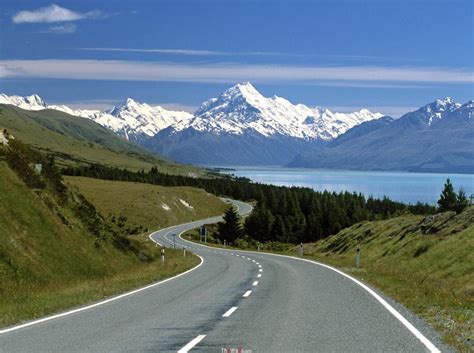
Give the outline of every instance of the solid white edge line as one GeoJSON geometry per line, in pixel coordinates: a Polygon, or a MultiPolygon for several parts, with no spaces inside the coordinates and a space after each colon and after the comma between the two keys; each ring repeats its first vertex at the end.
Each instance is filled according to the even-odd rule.
{"type": "Polygon", "coordinates": [[[253,286],[257,286],[259,282],[260,281],[254,281],[253,284],[253,286]]]}
{"type": "Polygon", "coordinates": [[[186,353],[190,350],[206,337],[206,335],[199,335],[178,351],[178,353],[186,353]]]}
{"type": "Polygon", "coordinates": [[[253,291],[249,290],[246,292],[245,293],[243,296],[245,298],[249,296],[252,292],[253,291]]]}
{"type": "MultiPolygon", "coordinates": [[[[283,257],[295,259],[295,260],[308,262],[332,270],[352,281],[358,285],[371,295],[387,310],[400,322],[432,353],[441,353],[440,349],[438,348],[415,327],[401,314],[379,295],[369,287],[353,277],[333,267],[316,261],[292,256],[260,252],[245,250],[239,250],[239,251],[253,254],[273,256],[283,257]]],[[[190,241],[180,238],[186,242],[190,241]]],[[[202,245],[200,246],[210,247],[206,245],[202,245]]],[[[258,272],[262,272],[261,267],[258,272]]]]}
{"type": "Polygon", "coordinates": [[[197,269],[204,263],[204,259],[200,255],[194,254],[199,257],[201,261],[198,265],[184,272],[177,275],[141,288],[136,289],[113,297],[90,305],[54,315],[45,317],[44,318],[32,321],[26,323],[11,327],[6,329],[0,330],[0,335],[38,324],[70,315],[95,308],[96,307],[112,302],[157,286],[178,278],[187,274],[197,269]]]}
{"type": "Polygon", "coordinates": [[[222,317],[230,317],[234,311],[235,312],[238,308],[239,307],[234,307],[230,308],[227,312],[222,315],[222,317]]]}

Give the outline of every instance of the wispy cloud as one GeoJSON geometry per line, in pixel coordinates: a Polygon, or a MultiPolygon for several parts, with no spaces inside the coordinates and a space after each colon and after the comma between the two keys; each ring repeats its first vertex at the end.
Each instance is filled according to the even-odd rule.
{"type": "Polygon", "coordinates": [[[119,52],[161,54],[191,56],[220,56],[224,57],[245,56],[267,56],[272,57],[277,56],[282,57],[305,58],[323,58],[327,59],[357,61],[371,62],[383,60],[385,62],[415,62],[420,61],[412,58],[392,57],[387,57],[367,55],[340,54],[306,53],[263,51],[228,51],[206,50],[175,48],[137,48],[103,47],[83,47],[81,48],[74,48],[74,50],[104,52],[119,52]]]}
{"type": "Polygon", "coordinates": [[[92,19],[103,18],[104,15],[101,11],[95,10],[83,13],[73,11],[54,4],[34,10],[23,10],[16,13],[12,18],[13,23],[19,24],[26,23],[46,23],[67,22],[85,19],[92,19]]]}
{"type": "Polygon", "coordinates": [[[474,73],[467,70],[424,67],[393,67],[371,66],[335,66],[331,67],[315,66],[252,65],[223,63],[219,64],[180,64],[165,62],[127,61],[95,60],[70,60],[52,59],[50,60],[6,60],[0,61],[0,77],[56,78],[61,79],[98,80],[150,81],[229,83],[243,81],[260,82],[291,82],[298,83],[325,82],[332,81],[336,82],[403,83],[417,84],[425,83],[473,84],[474,80],[474,73]]]}
{"type": "Polygon", "coordinates": [[[403,115],[411,111],[415,111],[419,107],[409,106],[330,106],[329,109],[336,112],[349,113],[357,111],[361,109],[367,109],[373,112],[378,112],[390,116],[394,118],[398,118],[403,115]]]}
{"type": "Polygon", "coordinates": [[[183,49],[175,49],[153,48],[148,49],[132,48],[108,48],[94,47],[90,48],[86,47],[84,48],[74,48],[77,50],[88,51],[111,52],[125,52],[148,53],[166,54],[173,55],[198,56],[233,56],[237,55],[248,56],[272,56],[285,55],[284,53],[274,52],[249,51],[243,52],[232,52],[209,50],[183,49]]]}
{"type": "Polygon", "coordinates": [[[68,23],[66,24],[62,24],[54,26],[50,26],[50,27],[40,32],[43,33],[62,34],[71,34],[76,32],[77,26],[74,24],[68,23]]]}

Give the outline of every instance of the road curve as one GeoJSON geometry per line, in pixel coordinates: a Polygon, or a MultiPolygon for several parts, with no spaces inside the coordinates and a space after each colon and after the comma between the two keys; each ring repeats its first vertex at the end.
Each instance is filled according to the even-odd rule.
{"type": "MultiPolygon", "coordinates": [[[[437,334],[397,303],[381,298],[419,333],[418,337],[369,291],[356,282],[331,268],[294,258],[261,253],[209,248],[172,236],[203,224],[218,222],[221,216],[164,229],[150,235],[151,239],[169,247],[176,241],[177,247],[186,247],[203,258],[199,266],[176,278],[72,312],[31,324],[0,331],[0,352],[185,352],[189,351],[222,352],[222,348],[240,348],[253,352],[419,352],[452,351],[442,344],[437,334]]],[[[251,206],[234,200],[241,214],[250,212],[251,206]]]]}

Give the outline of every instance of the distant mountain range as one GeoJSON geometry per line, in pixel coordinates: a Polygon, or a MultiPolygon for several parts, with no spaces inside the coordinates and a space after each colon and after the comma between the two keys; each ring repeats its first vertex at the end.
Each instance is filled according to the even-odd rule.
{"type": "Polygon", "coordinates": [[[440,99],[421,108],[396,119],[363,109],[353,113],[334,113],[322,107],[311,108],[301,104],[295,105],[283,98],[275,96],[268,98],[263,96],[249,83],[242,83],[229,88],[218,97],[205,101],[194,114],[168,110],[129,99],[107,111],[76,109],[61,105],[48,105],[37,95],[25,97],[0,95],[0,103],[13,105],[29,110],[55,109],[74,115],[90,119],[131,141],[139,143],[148,149],[179,162],[214,165],[286,165],[295,167],[334,168],[368,170],[400,170],[440,172],[474,172],[474,135],[472,127],[472,101],[462,105],[449,98],[440,99]]]}
{"type": "Polygon", "coordinates": [[[75,109],[62,105],[48,105],[37,95],[24,97],[0,95],[0,103],[14,105],[27,110],[55,109],[74,115],[90,119],[110,129],[120,136],[143,145],[153,151],[180,162],[202,164],[245,164],[250,165],[267,164],[280,165],[290,162],[295,155],[306,150],[311,146],[317,146],[342,134],[352,127],[364,122],[380,118],[383,114],[371,112],[365,109],[352,113],[334,113],[327,109],[319,107],[310,108],[302,104],[294,105],[284,98],[274,96],[270,98],[263,97],[250,83],[242,83],[229,88],[217,98],[212,98],[203,103],[194,114],[167,110],[161,107],[138,103],[130,99],[107,111],[75,109]]]}
{"type": "Polygon", "coordinates": [[[473,100],[463,105],[456,103],[449,97],[426,105],[415,111],[406,114],[396,120],[386,117],[358,125],[318,150],[307,151],[299,154],[287,166],[296,167],[329,168],[368,170],[401,170],[421,172],[447,172],[474,173],[474,128],[473,124],[474,106],[473,100]]]}

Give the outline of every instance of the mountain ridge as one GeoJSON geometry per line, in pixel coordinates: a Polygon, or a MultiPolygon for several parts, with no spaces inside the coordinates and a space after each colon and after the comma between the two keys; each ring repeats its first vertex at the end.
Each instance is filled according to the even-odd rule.
{"type": "Polygon", "coordinates": [[[278,96],[267,98],[263,96],[248,82],[243,82],[226,89],[218,98],[211,98],[203,102],[194,114],[182,111],[172,111],[159,106],[153,106],[146,103],[140,103],[130,98],[108,110],[74,109],[65,105],[47,105],[38,94],[23,97],[0,94],[0,103],[15,105],[23,109],[32,110],[52,109],[62,111],[72,115],[90,119],[110,129],[120,136],[133,141],[141,142],[145,139],[155,136],[158,132],[172,126],[178,132],[190,127],[200,131],[209,131],[216,133],[242,134],[244,130],[251,129],[267,137],[278,134],[308,140],[330,140],[343,133],[353,126],[365,121],[382,117],[382,113],[373,113],[365,109],[351,113],[333,113],[328,109],[319,107],[311,108],[302,104],[293,104],[286,99],[278,96]]]}
{"type": "Polygon", "coordinates": [[[355,127],[318,150],[306,151],[298,154],[287,166],[292,167],[321,168],[333,168],[357,170],[400,170],[418,172],[441,172],[474,173],[474,131],[473,127],[474,105],[472,100],[463,104],[455,103],[450,96],[427,104],[412,112],[407,113],[398,119],[388,122],[381,120],[367,122],[355,127]]]}

